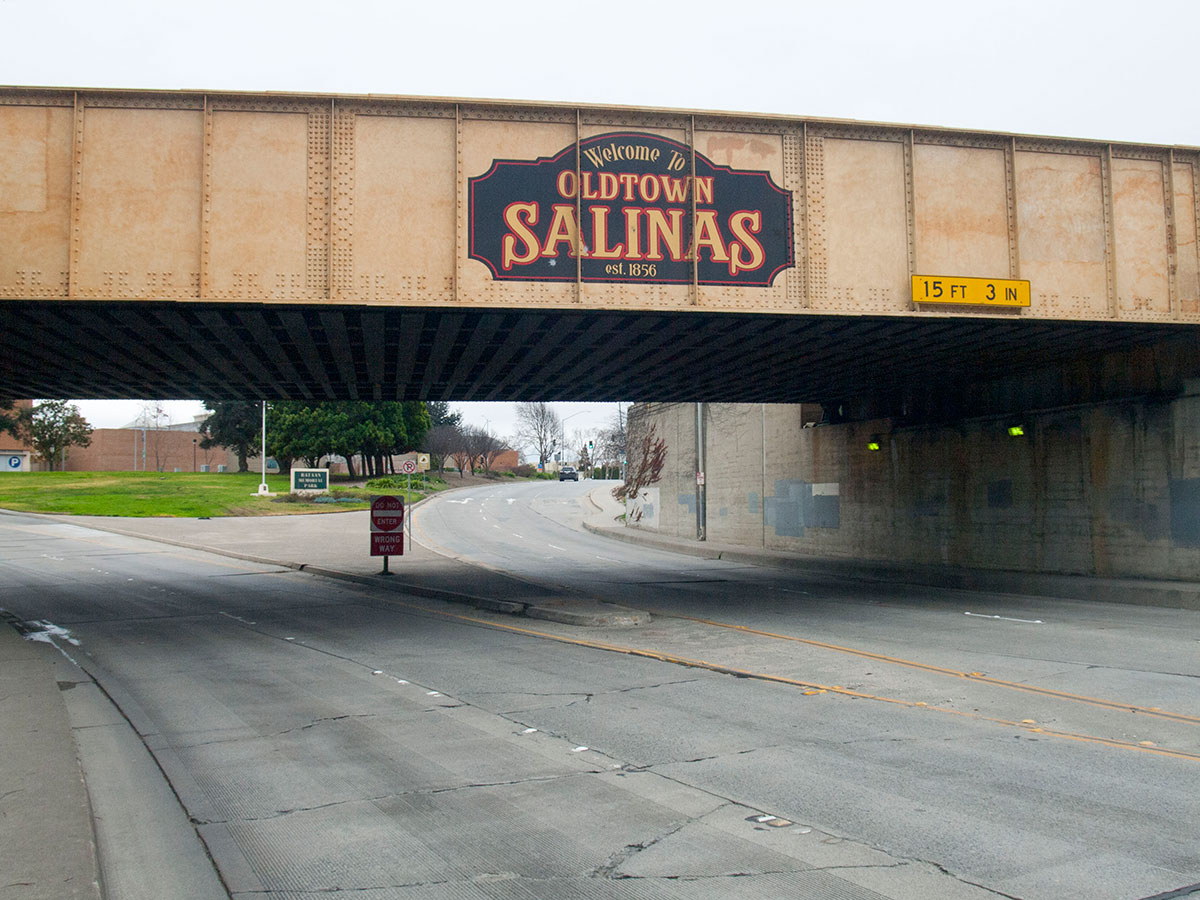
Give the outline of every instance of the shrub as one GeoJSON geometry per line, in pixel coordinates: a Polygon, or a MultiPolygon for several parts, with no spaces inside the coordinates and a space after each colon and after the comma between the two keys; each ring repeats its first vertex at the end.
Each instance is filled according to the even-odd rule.
{"type": "Polygon", "coordinates": [[[370,490],[396,490],[406,488],[406,479],[402,476],[387,476],[381,478],[373,479],[366,482],[366,488],[370,490]]]}

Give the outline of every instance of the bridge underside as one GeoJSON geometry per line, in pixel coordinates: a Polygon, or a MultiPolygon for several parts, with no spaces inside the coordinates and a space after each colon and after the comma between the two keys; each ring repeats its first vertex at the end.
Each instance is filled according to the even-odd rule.
{"type": "Polygon", "coordinates": [[[1123,355],[1155,377],[1144,353],[1195,363],[1194,329],[1168,325],[955,317],[915,319],[910,317],[492,309],[129,302],[6,301],[0,307],[0,387],[11,397],[503,400],[677,400],[844,404],[845,418],[896,415],[923,396],[955,394],[969,402],[974,386],[1025,380],[1073,366],[1081,383],[1120,379],[1104,361],[1123,355]]]}

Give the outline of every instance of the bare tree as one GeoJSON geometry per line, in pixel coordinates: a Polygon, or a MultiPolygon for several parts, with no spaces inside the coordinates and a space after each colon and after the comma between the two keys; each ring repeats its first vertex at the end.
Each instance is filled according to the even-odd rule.
{"type": "Polygon", "coordinates": [[[498,436],[489,433],[488,437],[490,438],[483,455],[483,463],[486,471],[490,471],[492,466],[496,461],[499,456],[511,449],[508,442],[498,436]]]}
{"type": "Polygon", "coordinates": [[[538,456],[538,466],[543,468],[557,447],[562,428],[562,421],[556,412],[546,402],[522,402],[517,404],[517,427],[516,439],[518,443],[533,448],[538,456]]]}
{"type": "Polygon", "coordinates": [[[659,481],[666,459],[667,448],[665,440],[656,435],[656,425],[652,424],[648,428],[638,434],[632,442],[632,452],[628,460],[629,464],[624,482],[613,490],[614,497],[623,502],[637,497],[644,488],[659,481]]]}
{"type": "Polygon", "coordinates": [[[626,416],[618,404],[618,410],[606,427],[602,428],[598,434],[596,445],[598,460],[607,470],[611,468],[614,472],[610,477],[618,477],[621,466],[626,458],[627,431],[626,416]]]}
{"type": "Polygon", "coordinates": [[[592,477],[594,467],[596,462],[595,457],[595,446],[594,429],[579,429],[574,431],[568,446],[573,447],[577,457],[577,469],[581,476],[587,478],[592,477]]]}
{"type": "Polygon", "coordinates": [[[498,455],[506,449],[504,442],[488,429],[472,426],[463,430],[464,442],[471,461],[472,469],[477,462],[487,472],[498,455]]]}
{"type": "Polygon", "coordinates": [[[138,416],[134,423],[134,427],[143,430],[143,469],[149,460],[156,471],[163,472],[172,454],[169,439],[161,434],[171,423],[170,417],[165,408],[165,400],[148,400],[143,402],[138,416]]]}
{"type": "Polygon", "coordinates": [[[451,457],[456,449],[463,444],[463,436],[460,426],[456,424],[440,424],[432,427],[426,435],[424,443],[426,451],[430,454],[432,465],[438,469],[439,474],[444,474],[444,467],[447,457],[451,457]]]}
{"type": "Polygon", "coordinates": [[[460,478],[465,476],[465,472],[470,468],[473,461],[471,456],[465,445],[458,445],[451,451],[450,455],[460,473],[460,478]]]}

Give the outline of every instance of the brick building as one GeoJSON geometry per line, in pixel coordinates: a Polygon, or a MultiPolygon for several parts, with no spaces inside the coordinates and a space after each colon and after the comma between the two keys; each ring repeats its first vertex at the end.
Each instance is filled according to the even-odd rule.
{"type": "Polygon", "coordinates": [[[236,471],[238,464],[236,453],[221,447],[206,449],[200,446],[201,435],[196,430],[188,431],[162,429],[120,428],[116,429],[94,429],[90,446],[69,448],[67,455],[65,471],[159,471],[166,472],[219,471],[222,465],[229,471],[236,471]]]}
{"type": "MultiPolygon", "coordinates": [[[[33,455],[32,448],[24,441],[6,432],[0,432],[0,474],[7,472],[31,471],[33,466],[33,455]]],[[[33,406],[31,400],[17,400],[13,412],[33,406]]]]}

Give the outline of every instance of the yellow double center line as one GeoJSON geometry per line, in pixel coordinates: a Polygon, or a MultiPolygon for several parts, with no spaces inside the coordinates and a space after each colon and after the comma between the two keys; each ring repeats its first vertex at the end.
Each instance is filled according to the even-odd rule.
{"type": "Polygon", "coordinates": [[[663,612],[651,611],[653,615],[663,618],[674,618],[777,640],[799,643],[827,650],[948,676],[1044,696],[1092,705],[1108,709],[1131,712],[1192,725],[1200,725],[1200,717],[1165,711],[1156,707],[1147,707],[1098,698],[990,677],[980,672],[966,672],[825,642],[762,630],[720,621],[663,612]]]}
{"type": "MultiPolygon", "coordinates": [[[[501,623],[489,619],[441,610],[392,598],[382,598],[385,602],[456,620],[581,647],[628,655],[806,689],[813,694],[826,693],[886,703],[898,706],[945,714],[1021,730],[1032,734],[1191,761],[1200,762],[1200,754],[1083,734],[1048,729],[1022,722],[930,705],[926,703],[859,692],[835,685],[829,685],[744,669],[659,651],[570,637],[540,630],[501,623]]],[[[801,642],[875,659],[1019,689],[1028,689],[1024,685],[988,678],[978,673],[967,673],[881,655],[709,620],[694,618],[697,623],[733,629],[757,635],[801,642]]],[[[1034,693],[1041,693],[1061,699],[1076,700],[1120,710],[1131,710],[1193,724],[1200,724],[1200,719],[1046,689],[1032,689],[1034,693]]]]}

